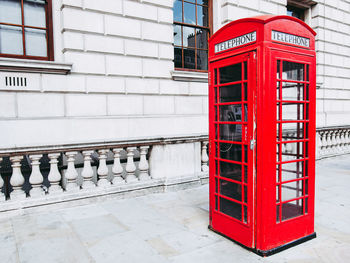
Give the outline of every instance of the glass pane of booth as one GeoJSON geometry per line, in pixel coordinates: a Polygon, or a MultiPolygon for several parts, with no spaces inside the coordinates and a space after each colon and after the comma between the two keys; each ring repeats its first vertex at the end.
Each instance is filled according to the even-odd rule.
{"type": "Polygon", "coordinates": [[[241,63],[237,63],[239,64],[229,65],[231,66],[221,67],[219,70],[220,78],[220,82],[221,84],[226,83],[240,81],[242,78],[242,68],[241,63]]]}
{"type": "Polygon", "coordinates": [[[237,164],[221,161],[220,164],[220,176],[223,177],[227,178],[240,182],[242,178],[242,168],[241,164],[237,164]]]}
{"type": "Polygon", "coordinates": [[[223,159],[239,162],[243,161],[242,160],[242,146],[239,144],[221,143],[220,144],[220,158],[223,159]]]}
{"type": "MultiPolygon", "coordinates": [[[[225,86],[220,87],[220,101],[221,103],[230,102],[237,102],[242,100],[242,91],[241,84],[237,84],[233,85],[225,86]]],[[[220,76],[221,78],[221,75],[220,76]]]]}
{"type": "Polygon", "coordinates": [[[239,184],[232,182],[224,180],[220,180],[220,194],[236,200],[238,201],[242,201],[242,186],[239,184]]]}
{"type": "Polygon", "coordinates": [[[242,207],[240,204],[233,202],[221,197],[220,200],[220,212],[230,216],[239,220],[242,220],[242,207]]]}
{"type": "Polygon", "coordinates": [[[309,125],[309,95],[308,91],[309,85],[309,78],[305,76],[305,68],[308,73],[308,65],[289,61],[277,60],[276,74],[277,78],[276,87],[276,118],[277,122],[276,127],[276,210],[276,220],[279,222],[305,214],[306,207],[305,207],[307,196],[307,188],[308,165],[309,149],[308,151],[309,143],[308,139],[309,125]]]}
{"type": "Polygon", "coordinates": [[[283,65],[282,78],[284,80],[295,80],[300,81],[304,80],[304,64],[296,63],[295,62],[283,61],[283,65]]]}

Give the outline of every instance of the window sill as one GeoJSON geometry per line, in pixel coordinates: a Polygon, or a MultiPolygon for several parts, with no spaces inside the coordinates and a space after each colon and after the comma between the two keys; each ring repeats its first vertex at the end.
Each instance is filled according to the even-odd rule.
{"type": "Polygon", "coordinates": [[[171,73],[173,80],[178,81],[184,81],[197,82],[201,82],[208,83],[208,73],[200,72],[188,71],[174,70],[176,71],[172,71],[171,73]]]}
{"type": "Polygon", "coordinates": [[[61,63],[50,61],[33,60],[23,59],[0,58],[0,71],[20,72],[35,73],[40,73],[59,74],[64,75],[70,72],[72,68],[72,64],[68,63],[61,63]]]}

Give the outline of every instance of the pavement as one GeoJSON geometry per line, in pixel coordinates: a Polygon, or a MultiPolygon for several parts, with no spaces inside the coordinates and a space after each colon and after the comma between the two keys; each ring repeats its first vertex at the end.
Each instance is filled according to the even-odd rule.
{"type": "Polygon", "coordinates": [[[60,262],[140,262],[145,263],[170,262],[177,263],[198,262],[203,263],[212,262],[277,262],[350,262],[350,155],[346,155],[322,160],[317,162],[315,227],[317,238],[269,257],[263,258],[208,230],[208,185],[180,191],[154,194],[126,199],[118,198],[94,202],[87,205],[72,206],[63,208],[59,206],[34,210],[20,216],[4,217],[0,218],[0,263],[17,262],[33,262],[37,263],[60,262]]]}

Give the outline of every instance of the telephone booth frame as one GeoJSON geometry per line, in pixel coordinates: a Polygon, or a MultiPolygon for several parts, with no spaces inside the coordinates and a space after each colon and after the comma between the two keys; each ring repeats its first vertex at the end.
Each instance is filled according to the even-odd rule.
{"type": "Polygon", "coordinates": [[[216,32],[209,40],[209,171],[210,213],[209,228],[262,256],[270,255],[315,237],[314,226],[315,142],[316,60],[314,31],[301,20],[288,16],[276,16],[266,15],[233,21],[216,32]]]}

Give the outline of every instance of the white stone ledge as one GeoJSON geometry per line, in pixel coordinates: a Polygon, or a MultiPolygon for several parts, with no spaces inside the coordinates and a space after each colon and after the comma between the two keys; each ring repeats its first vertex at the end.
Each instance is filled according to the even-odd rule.
{"type": "Polygon", "coordinates": [[[176,71],[172,71],[171,73],[173,80],[180,81],[184,81],[201,82],[208,83],[208,73],[200,72],[189,71],[185,71],[175,70],[176,71]]]}
{"type": "Polygon", "coordinates": [[[117,141],[111,141],[89,142],[69,144],[54,145],[36,146],[21,147],[11,148],[4,148],[0,149],[0,156],[17,155],[33,153],[40,152],[40,153],[45,152],[45,153],[56,152],[79,151],[89,149],[93,149],[123,147],[128,147],[136,145],[155,145],[176,144],[196,142],[208,140],[208,134],[196,133],[197,134],[185,135],[164,136],[162,137],[154,136],[131,138],[126,139],[117,141]]]}
{"type": "Polygon", "coordinates": [[[22,59],[4,58],[0,58],[0,71],[20,72],[35,73],[41,73],[60,74],[64,75],[69,73],[72,68],[72,63],[63,63],[48,61],[34,60],[22,59]]]}

